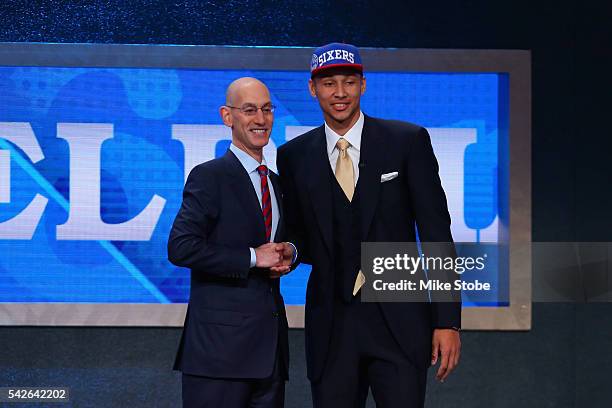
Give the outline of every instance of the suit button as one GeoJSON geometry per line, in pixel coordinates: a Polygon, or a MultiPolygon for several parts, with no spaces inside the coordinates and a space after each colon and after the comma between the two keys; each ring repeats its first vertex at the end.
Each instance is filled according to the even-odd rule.
{"type": "Polygon", "coordinates": [[[273,289],[274,288],[270,287],[270,293],[273,293],[273,289]]]}
{"type": "Polygon", "coordinates": [[[273,317],[277,318],[275,317],[279,317],[279,312],[275,312],[277,311],[273,312],[272,316],[273,314],[273,317]]]}

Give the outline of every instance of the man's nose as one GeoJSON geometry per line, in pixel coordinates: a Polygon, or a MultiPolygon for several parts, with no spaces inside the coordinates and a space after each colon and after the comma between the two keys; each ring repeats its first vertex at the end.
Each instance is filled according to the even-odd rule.
{"type": "Polygon", "coordinates": [[[262,109],[260,108],[261,109],[257,109],[254,119],[255,123],[260,124],[264,124],[265,122],[265,116],[262,109]]]}
{"type": "Polygon", "coordinates": [[[347,96],[346,90],[342,84],[339,84],[336,89],[335,96],[338,98],[343,98],[347,96]]]}

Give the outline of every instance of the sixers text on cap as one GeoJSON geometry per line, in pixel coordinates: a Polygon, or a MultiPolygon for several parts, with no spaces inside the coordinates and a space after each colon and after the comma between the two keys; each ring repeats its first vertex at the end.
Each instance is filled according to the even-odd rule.
{"type": "Polygon", "coordinates": [[[362,73],[363,71],[363,67],[358,48],[349,44],[335,43],[331,43],[316,49],[312,56],[310,69],[311,71],[311,78],[325,70],[332,68],[350,68],[362,73]]]}

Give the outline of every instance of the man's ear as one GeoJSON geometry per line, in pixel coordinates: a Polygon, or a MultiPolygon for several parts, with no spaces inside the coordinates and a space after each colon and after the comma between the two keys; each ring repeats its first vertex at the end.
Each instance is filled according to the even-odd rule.
{"type": "Polygon", "coordinates": [[[309,79],[308,85],[311,96],[316,98],[317,97],[316,92],[315,84],[313,79],[309,79]]]}
{"type": "Polygon", "coordinates": [[[363,95],[365,93],[366,89],[366,77],[364,76],[362,76],[361,81],[361,95],[363,95]]]}
{"type": "Polygon", "coordinates": [[[233,124],[231,112],[231,109],[226,106],[220,106],[219,111],[220,115],[223,122],[226,126],[232,128],[233,124]]]}

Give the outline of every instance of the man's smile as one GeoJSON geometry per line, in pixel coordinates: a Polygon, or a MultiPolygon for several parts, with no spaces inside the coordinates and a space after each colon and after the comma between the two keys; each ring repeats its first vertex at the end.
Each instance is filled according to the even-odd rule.
{"type": "Polygon", "coordinates": [[[347,109],[349,105],[348,103],[344,102],[340,103],[336,103],[332,104],[333,109],[337,111],[343,111],[347,109]]]}

